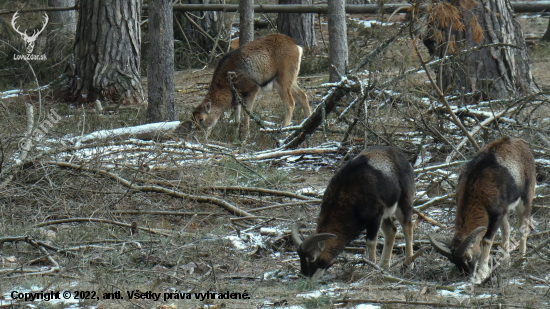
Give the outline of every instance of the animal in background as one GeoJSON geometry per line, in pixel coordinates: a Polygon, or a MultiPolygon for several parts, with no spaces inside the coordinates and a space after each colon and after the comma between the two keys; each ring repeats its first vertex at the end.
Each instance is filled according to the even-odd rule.
{"type": "Polygon", "coordinates": [[[299,228],[303,227],[303,223],[296,223],[292,229],[292,236],[298,247],[302,274],[315,280],[319,279],[334,262],[335,257],[342,252],[346,244],[357,237],[366,229],[366,238],[369,260],[375,262],[378,233],[381,227],[385,240],[380,263],[381,267],[389,267],[397,229],[392,220],[392,215],[395,214],[403,229],[406,244],[405,248],[406,264],[411,264],[413,257],[413,226],[412,221],[413,201],[415,193],[414,172],[404,153],[397,148],[382,146],[375,146],[363,151],[356,157],[348,162],[332,177],[322,199],[321,209],[317,222],[316,233],[302,240],[299,234],[299,228]]]}
{"type": "Polygon", "coordinates": [[[536,175],[534,158],[526,144],[522,140],[504,137],[488,144],[468,163],[463,167],[459,177],[458,186],[456,192],[456,200],[457,204],[454,235],[448,247],[429,235],[430,242],[437,251],[447,258],[466,274],[472,274],[474,281],[479,282],[490,276],[489,264],[490,252],[497,229],[501,229],[504,253],[509,256],[510,244],[510,227],[507,215],[513,210],[517,213],[521,235],[519,246],[519,250],[522,255],[526,253],[526,243],[528,232],[528,221],[535,191],[536,175]]]}
{"type": "MultiPolygon", "coordinates": [[[[241,95],[248,110],[252,111],[255,99],[261,89],[270,90],[274,85],[284,104],[285,112],[283,126],[289,126],[295,105],[295,99],[303,109],[304,116],[308,117],[311,113],[306,94],[296,85],[301,62],[302,50],[290,37],[280,34],[272,34],[248,43],[243,46],[224,55],[217,65],[208,92],[201,104],[196,107],[193,112],[193,118],[196,123],[206,130],[207,135],[223,113],[232,107],[237,107],[236,118],[236,123],[240,125],[240,107],[233,93],[228,80],[228,72],[235,72],[236,76],[233,82],[236,89],[241,95]]],[[[244,126],[248,126],[249,116],[244,114],[244,126]]]]}

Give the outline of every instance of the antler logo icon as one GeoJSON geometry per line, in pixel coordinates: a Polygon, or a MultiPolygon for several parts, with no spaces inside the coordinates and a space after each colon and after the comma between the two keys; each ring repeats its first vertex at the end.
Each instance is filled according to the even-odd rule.
{"type": "Polygon", "coordinates": [[[46,26],[49,20],[49,18],[47,14],[45,14],[45,20],[43,24],[42,29],[38,30],[34,30],[32,35],[31,36],[27,35],[26,30],[23,32],[19,31],[19,27],[14,23],[16,23],[16,19],[19,18],[18,13],[17,11],[13,16],[11,23],[13,28],[16,32],[20,34],[26,45],[26,49],[28,54],[31,54],[34,48],[35,44],[35,42],[39,34],[42,33],[46,26]]]}

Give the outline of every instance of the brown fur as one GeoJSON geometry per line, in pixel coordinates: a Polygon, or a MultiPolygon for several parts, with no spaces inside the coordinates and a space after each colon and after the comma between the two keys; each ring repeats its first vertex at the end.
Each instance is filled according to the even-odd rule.
{"type": "Polygon", "coordinates": [[[301,271],[303,275],[318,279],[322,274],[333,262],[337,255],[341,253],[347,243],[359,236],[362,231],[366,230],[366,236],[369,258],[373,263],[376,259],[376,244],[380,227],[384,233],[385,242],[381,260],[381,267],[389,267],[397,228],[390,217],[395,213],[404,230],[406,245],[406,264],[412,263],[413,250],[412,245],[413,238],[412,207],[415,191],[414,182],[414,171],[403,153],[394,147],[372,147],[348,162],[333,176],[325,192],[321,205],[321,211],[318,218],[316,234],[305,239],[298,249],[301,263],[301,271]],[[325,239],[310,251],[303,244],[319,235],[333,235],[332,239],[325,239]]]}
{"type": "MultiPolygon", "coordinates": [[[[297,86],[297,77],[299,72],[301,57],[301,49],[290,37],[280,34],[272,34],[265,37],[257,39],[225,55],[220,61],[213,75],[209,90],[202,103],[196,107],[193,113],[194,120],[205,129],[209,130],[216,124],[220,116],[228,109],[238,104],[233,96],[228,79],[228,72],[236,72],[236,77],[233,84],[242,96],[248,109],[252,111],[255,98],[261,88],[266,86],[273,82],[285,106],[285,117],[282,126],[289,126],[294,109],[296,99],[304,111],[305,118],[309,116],[311,112],[306,94],[297,86]]],[[[240,123],[240,112],[237,108],[236,123],[240,123]]],[[[244,125],[248,126],[248,115],[244,116],[244,125]]]]}
{"type": "MultiPolygon", "coordinates": [[[[524,218],[529,218],[534,194],[536,175],[534,159],[528,147],[521,140],[504,137],[488,144],[462,169],[456,193],[457,211],[455,221],[455,232],[449,248],[452,255],[448,258],[466,273],[474,273],[474,279],[478,281],[486,278],[489,274],[488,262],[490,249],[497,229],[501,229],[505,251],[508,251],[509,231],[508,214],[511,206],[519,199],[519,203],[516,207],[520,227],[525,225],[524,218]],[[463,241],[475,230],[480,227],[486,228],[486,233],[481,232],[462,257],[454,253],[463,241]]],[[[521,237],[520,253],[525,254],[526,234],[521,237]]]]}

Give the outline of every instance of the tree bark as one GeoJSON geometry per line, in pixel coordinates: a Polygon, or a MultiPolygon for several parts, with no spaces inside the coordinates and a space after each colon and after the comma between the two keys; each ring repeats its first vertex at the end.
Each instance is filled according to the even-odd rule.
{"type": "MultiPolygon", "coordinates": [[[[278,32],[289,36],[299,45],[307,49],[311,48],[317,45],[314,26],[314,14],[286,13],[279,13],[277,20],[277,28],[278,32]]],[[[312,0],[279,0],[279,5],[286,5],[293,4],[310,5],[312,4],[312,0]]]]}
{"type": "Polygon", "coordinates": [[[101,0],[80,0],[78,7],[79,14],[74,49],[75,62],[71,63],[69,75],[69,99],[81,103],[88,103],[97,100],[105,100],[120,104],[143,104],[144,96],[140,78],[140,57],[141,41],[140,22],[141,0],[123,1],[101,0]]]}
{"type": "Polygon", "coordinates": [[[548,42],[550,41],[550,21],[549,21],[547,29],[545,33],[541,39],[541,41],[548,42]]]}
{"type": "Polygon", "coordinates": [[[434,51],[440,58],[453,53],[453,58],[439,67],[438,77],[438,83],[443,91],[450,90],[472,92],[477,92],[476,100],[481,99],[485,100],[511,98],[531,94],[539,90],[531,74],[527,49],[522,30],[514,18],[509,0],[483,0],[476,3],[472,1],[462,0],[450,0],[435,5],[440,5],[439,9],[432,10],[430,15],[440,25],[432,29],[432,35],[430,39],[434,44],[434,51]],[[442,26],[441,17],[445,15],[450,16],[458,14],[454,24],[450,23],[446,26],[442,26]],[[482,46],[488,44],[502,44],[495,46],[481,48],[471,52],[463,52],[477,46],[482,46]],[[451,6],[457,9],[453,14],[451,6]]]}
{"type": "Polygon", "coordinates": [[[240,0],[239,3],[239,12],[240,18],[239,29],[239,46],[243,46],[245,44],[254,40],[254,11],[253,7],[254,1],[252,0],[240,0]]]}
{"type": "MultiPolygon", "coordinates": [[[[54,11],[49,13],[49,21],[55,28],[59,28],[58,32],[69,35],[69,36],[73,37],[76,31],[76,11],[73,10],[69,11],[54,11]]],[[[48,7],[71,7],[75,5],[75,0],[48,0],[48,7]]]]}
{"type": "MultiPolygon", "coordinates": [[[[69,11],[53,11],[48,13],[49,19],[47,42],[47,53],[54,56],[56,60],[61,61],[58,57],[65,57],[65,53],[59,53],[58,51],[63,50],[70,51],[73,47],[74,40],[76,33],[76,10],[69,11]]],[[[48,7],[70,7],[75,6],[75,0],[48,0],[48,7]]],[[[63,70],[63,68],[59,68],[59,70],[63,70]]]]}
{"type": "Polygon", "coordinates": [[[149,50],[147,64],[148,98],[148,107],[147,118],[148,122],[158,122],[175,120],[174,97],[174,46],[173,13],[171,0],[156,0],[150,2],[148,14],[149,14],[148,33],[149,50]]]}
{"type": "Polygon", "coordinates": [[[329,56],[331,63],[334,67],[330,69],[329,81],[334,82],[339,81],[341,76],[345,75],[347,70],[348,62],[347,28],[346,26],[345,11],[345,0],[328,0],[328,17],[329,39],[329,56]]]}

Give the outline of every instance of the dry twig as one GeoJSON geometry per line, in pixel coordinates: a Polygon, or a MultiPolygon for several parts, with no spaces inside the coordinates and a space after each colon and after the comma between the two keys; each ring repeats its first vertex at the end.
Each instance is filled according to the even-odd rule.
{"type": "Polygon", "coordinates": [[[133,190],[144,192],[152,192],[161,193],[180,198],[185,198],[202,202],[211,203],[220,206],[233,214],[245,217],[253,217],[253,215],[240,209],[224,200],[213,197],[192,195],[177,191],[173,189],[169,189],[158,186],[142,186],[136,185],[116,174],[103,170],[90,168],[74,164],[63,162],[48,161],[44,164],[56,165],[62,167],[71,168],[77,170],[81,170],[106,176],[133,190]]]}

